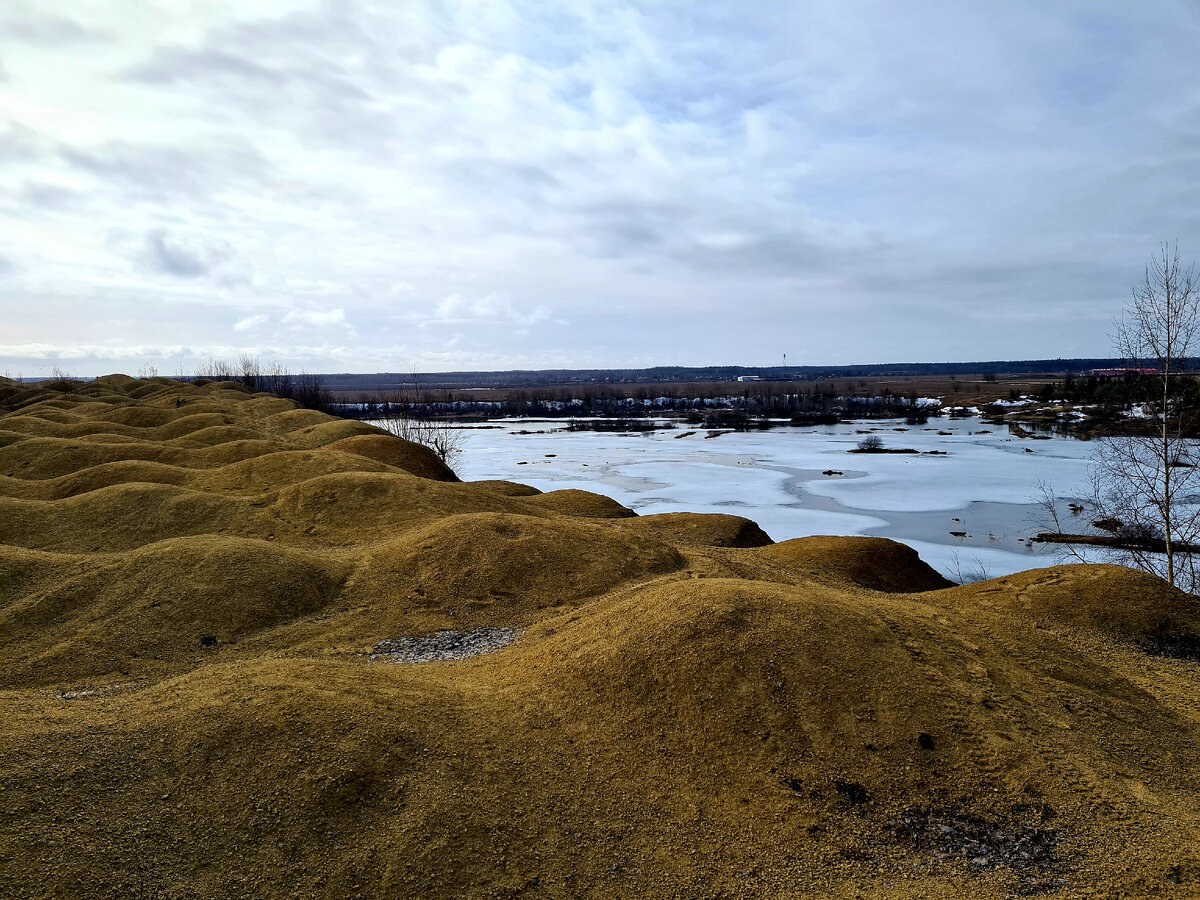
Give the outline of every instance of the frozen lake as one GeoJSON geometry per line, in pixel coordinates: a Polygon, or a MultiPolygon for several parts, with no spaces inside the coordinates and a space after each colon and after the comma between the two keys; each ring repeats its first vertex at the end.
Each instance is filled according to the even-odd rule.
{"type": "Polygon", "coordinates": [[[1091,445],[1068,438],[1034,439],[1013,437],[1004,426],[987,425],[975,417],[955,420],[933,419],[928,426],[906,426],[900,420],[724,434],[710,439],[703,428],[685,437],[685,428],[636,435],[562,431],[564,420],[510,420],[468,429],[465,449],[456,466],[463,480],[502,479],[525,483],[545,491],[574,488],[605,494],[642,514],[681,511],[733,513],[754,519],[775,541],[816,534],[884,536],[917,548],[922,558],[952,578],[983,569],[991,577],[1058,562],[1054,547],[1026,543],[1031,534],[1048,529],[1035,502],[1037,479],[1051,483],[1060,494],[1069,495],[1084,483],[1091,445]],[[885,447],[943,451],[947,455],[849,454],[869,429],[883,439],[885,447]]]}

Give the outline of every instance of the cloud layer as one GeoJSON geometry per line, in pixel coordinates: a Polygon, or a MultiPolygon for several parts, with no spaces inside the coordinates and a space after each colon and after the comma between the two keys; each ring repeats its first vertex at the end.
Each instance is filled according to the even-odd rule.
{"type": "Polygon", "coordinates": [[[979,4],[924,2],[796,4],[250,3],[193,5],[106,0],[89,5],[12,0],[0,28],[0,370],[37,374],[63,358],[85,375],[157,360],[161,371],[181,370],[208,356],[259,352],[307,369],[380,370],[713,363],[832,363],[1108,354],[1107,329],[1159,239],[1177,239],[1189,257],[1200,255],[1200,6],[1161,2],[1150,17],[1134,6],[1088,2],[979,4]]]}

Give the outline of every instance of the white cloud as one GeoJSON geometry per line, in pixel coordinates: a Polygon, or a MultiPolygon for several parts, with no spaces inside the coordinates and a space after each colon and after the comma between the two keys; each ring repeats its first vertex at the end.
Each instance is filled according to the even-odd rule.
{"type": "Polygon", "coordinates": [[[73,44],[83,42],[106,41],[112,38],[111,33],[103,29],[90,28],[65,15],[48,14],[25,0],[6,0],[4,35],[11,40],[48,45],[73,44]]]}
{"type": "Polygon", "coordinates": [[[112,345],[28,343],[17,345],[0,344],[0,358],[43,360],[61,359],[66,360],[117,360],[138,359],[151,356],[169,357],[173,355],[168,348],[139,345],[112,345]]]}
{"type": "Polygon", "coordinates": [[[155,228],[147,232],[140,259],[141,263],[148,271],[183,278],[197,278],[210,276],[214,269],[228,262],[235,254],[226,242],[215,242],[202,246],[195,246],[170,236],[165,228],[155,228]]]}
{"type": "Polygon", "coordinates": [[[527,328],[550,318],[550,309],[541,304],[526,312],[519,310],[504,292],[494,292],[475,299],[465,299],[456,294],[451,294],[437,303],[432,314],[425,322],[429,324],[488,324],[507,323],[527,328]]]}
{"type": "Polygon", "coordinates": [[[234,323],[234,330],[239,332],[253,330],[269,322],[270,318],[268,314],[263,313],[249,316],[238,320],[234,323]]]}
{"type": "Polygon", "coordinates": [[[146,277],[179,282],[200,282],[227,289],[250,284],[250,267],[237,253],[228,241],[215,235],[181,233],[180,229],[154,225],[140,234],[116,228],[109,233],[106,246],[130,260],[135,268],[146,277]]]}
{"type": "Polygon", "coordinates": [[[289,310],[282,318],[282,323],[289,326],[305,328],[322,329],[336,327],[350,329],[343,307],[326,310],[289,310]]]}
{"type": "Polygon", "coordinates": [[[313,369],[334,359],[306,341],[329,329],[361,364],[478,360],[497,366],[554,365],[557,358],[710,363],[777,359],[828,363],[959,356],[1012,357],[1107,354],[1107,325],[1159,237],[1200,254],[1200,99],[1192,58],[1200,37],[1200,9],[1192,2],[1161,2],[1152,17],[1135,7],[1084,2],[981,4],[696,4],[344,3],[144,4],[126,0],[12,2],[6,6],[0,122],[0,248],[20,268],[6,276],[6,341],[12,346],[167,347],[186,339],[210,349],[269,334],[293,365],[313,369]],[[1032,312],[1074,324],[1069,328],[1029,329],[1032,312]],[[448,329],[460,342],[444,357],[448,329]]]}

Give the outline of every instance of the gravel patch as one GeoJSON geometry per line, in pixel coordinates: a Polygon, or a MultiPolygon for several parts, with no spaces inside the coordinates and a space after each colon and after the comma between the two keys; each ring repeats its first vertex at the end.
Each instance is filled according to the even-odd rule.
{"type": "Polygon", "coordinates": [[[999,826],[952,811],[911,809],[885,824],[885,830],[892,838],[936,859],[964,861],[979,873],[1003,867],[1017,872],[1021,887],[1018,893],[1029,895],[1062,886],[1065,882],[1046,876],[1054,870],[1058,862],[1055,852],[1059,837],[1056,831],[1045,827],[1027,825],[999,826]]]}
{"type": "Polygon", "coordinates": [[[418,663],[465,659],[504,648],[515,640],[519,632],[510,628],[485,628],[466,631],[442,630],[430,635],[412,637],[408,636],[382,641],[375,646],[369,657],[370,662],[418,663]]]}

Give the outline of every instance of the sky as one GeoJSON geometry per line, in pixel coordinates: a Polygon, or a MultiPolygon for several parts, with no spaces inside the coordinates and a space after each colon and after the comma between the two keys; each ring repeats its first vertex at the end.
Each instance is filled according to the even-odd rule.
{"type": "Polygon", "coordinates": [[[252,355],[306,371],[347,372],[725,364],[800,365],[1109,356],[1111,325],[1161,240],[1177,242],[1185,259],[1200,259],[1200,1],[1182,2],[579,2],[267,2],[263,0],[4,0],[0,7],[0,375],[189,373],[206,360],[252,355]]]}

